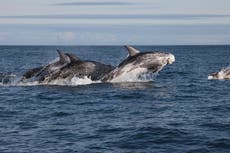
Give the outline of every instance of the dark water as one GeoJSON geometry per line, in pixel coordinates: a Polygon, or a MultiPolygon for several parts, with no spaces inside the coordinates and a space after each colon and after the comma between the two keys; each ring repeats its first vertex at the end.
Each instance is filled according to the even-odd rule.
{"type": "MultiPolygon", "coordinates": [[[[14,86],[0,86],[0,152],[23,152],[60,153],[83,152],[90,153],[102,152],[109,153],[128,152],[132,153],[136,152],[177,153],[205,153],[203,152],[230,153],[230,81],[211,81],[206,79],[209,73],[217,71],[221,68],[230,64],[230,46],[139,46],[138,48],[142,50],[158,50],[173,53],[176,57],[176,63],[165,67],[160,73],[154,82],[144,83],[98,84],[94,84],[74,87],[66,86],[30,86],[26,87],[14,86]]],[[[112,47],[107,46],[93,47],[89,46],[81,47],[77,46],[73,47],[45,47],[36,46],[6,47],[2,46],[0,49],[0,72],[4,74],[8,72],[19,75],[31,67],[35,67],[48,62],[57,57],[55,49],[58,48],[77,54],[81,58],[101,61],[115,65],[125,58],[127,54],[123,48],[118,46],[112,47]]]]}

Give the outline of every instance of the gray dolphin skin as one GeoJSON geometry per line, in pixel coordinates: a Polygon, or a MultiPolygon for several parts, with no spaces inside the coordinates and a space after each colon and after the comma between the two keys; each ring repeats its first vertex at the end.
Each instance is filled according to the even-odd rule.
{"type": "Polygon", "coordinates": [[[23,75],[20,81],[20,82],[33,81],[37,81],[40,83],[45,83],[43,84],[49,83],[53,81],[62,79],[69,80],[73,78],[73,77],[84,78],[85,76],[89,78],[94,81],[100,80],[103,76],[115,68],[113,66],[94,61],[81,60],[81,59],[76,56],[72,54],[66,53],[66,55],[63,51],[57,50],[59,55],[59,60],[56,62],[43,66],[32,69],[28,71],[24,74],[23,75]]]}
{"type": "Polygon", "coordinates": [[[115,69],[105,76],[103,77],[102,81],[109,82],[113,82],[128,81],[127,74],[130,74],[129,77],[135,76],[136,77],[140,76],[142,74],[151,72],[152,73],[159,72],[162,68],[168,64],[172,64],[175,60],[175,56],[173,54],[167,53],[155,52],[157,51],[142,52],[130,46],[125,46],[128,52],[128,57],[119,64],[115,69]]]}
{"type": "Polygon", "coordinates": [[[216,79],[221,80],[230,79],[230,66],[226,68],[222,68],[219,72],[211,73],[208,77],[209,80],[213,80],[216,79]]]}
{"type": "Polygon", "coordinates": [[[28,71],[24,74],[23,75],[20,81],[25,81],[29,79],[31,81],[40,81],[40,82],[44,80],[49,75],[58,71],[63,67],[70,63],[70,61],[69,57],[65,55],[63,51],[59,50],[57,50],[57,51],[59,55],[59,60],[53,63],[45,65],[46,66],[42,66],[35,68],[34,68],[28,71]]]}
{"type": "Polygon", "coordinates": [[[70,81],[74,77],[80,78],[89,77],[92,81],[113,82],[126,82],[134,81],[128,79],[133,77],[137,78],[141,75],[147,73],[152,73],[159,72],[162,68],[168,64],[172,64],[175,60],[174,55],[169,53],[164,53],[152,51],[148,52],[142,52],[130,46],[125,46],[128,52],[128,57],[124,60],[116,67],[110,65],[95,61],[83,60],[73,54],[67,53],[62,52],[64,51],[57,50],[59,56],[59,60],[53,63],[48,64],[44,66],[38,67],[30,70],[25,73],[20,81],[22,82],[31,81],[37,81],[40,83],[48,84],[60,80],[70,81]]]}
{"type": "Polygon", "coordinates": [[[58,72],[54,73],[48,77],[46,78],[46,82],[50,82],[53,80],[65,79],[69,80],[73,78],[73,77],[84,78],[85,76],[89,78],[93,81],[96,81],[101,80],[102,77],[114,69],[114,67],[113,66],[98,62],[94,61],[82,60],[74,55],[72,54],[67,54],[69,53],[65,54],[70,58],[70,63],[66,66],[61,69],[58,72]]]}

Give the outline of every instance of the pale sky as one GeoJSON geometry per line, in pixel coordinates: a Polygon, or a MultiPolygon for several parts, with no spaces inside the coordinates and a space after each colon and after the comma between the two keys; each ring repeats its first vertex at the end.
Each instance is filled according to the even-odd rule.
{"type": "Polygon", "coordinates": [[[0,0],[0,45],[123,45],[127,44],[140,45],[173,45],[230,44],[230,0],[68,0],[0,0]]]}

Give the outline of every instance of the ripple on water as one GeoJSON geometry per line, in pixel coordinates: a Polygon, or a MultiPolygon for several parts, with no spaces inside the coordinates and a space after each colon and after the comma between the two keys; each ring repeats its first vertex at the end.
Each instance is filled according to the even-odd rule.
{"type": "Polygon", "coordinates": [[[111,145],[115,144],[118,148],[127,149],[151,149],[155,147],[156,146],[160,145],[163,150],[165,144],[174,146],[172,145],[182,144],[186,145],[187,144],[191,144],[191,140],[190,142],[185,139],[185,138],[189,137],[189,133],[184,130],[174,129],[165,128],[161,127],[145,127],[137,129],[130,132],[125,132],[115,141],[110,142],[110,146],[111,145]]]}
{"type": "Polygon", "coordinates": [[[221,138],[219,139],[215,139],[207,143],[208,149],[209,147],[211,151],[219,152],[228,153],[230,149],[230,139],[228,138],[221,138]]]}

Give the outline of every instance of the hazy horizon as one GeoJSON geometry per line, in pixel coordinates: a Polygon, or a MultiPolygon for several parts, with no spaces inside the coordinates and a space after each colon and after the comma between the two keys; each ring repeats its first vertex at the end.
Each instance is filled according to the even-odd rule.
{"type": "Polygon", "coordinates": [[[191,1],[177,0],[145,0],[141,1],[135,0],[118,1],[112,0],[73,0],[69,1],[61,0],[48,0],[44,1],[26,0],[9,0],[0,2],[0,45],[43,45],[45,46],[50,45],[54,46],[63,45],[79,46],[92,45],[124,45],[128,44],[133,45],[164,45],[168,46],[175,45],[230,45],[230,1],[226,0],[204,0],[200,1],[196,0],[191,1]]]}

